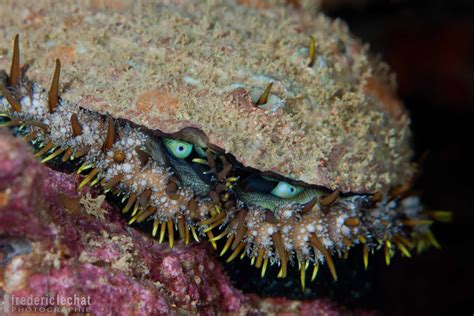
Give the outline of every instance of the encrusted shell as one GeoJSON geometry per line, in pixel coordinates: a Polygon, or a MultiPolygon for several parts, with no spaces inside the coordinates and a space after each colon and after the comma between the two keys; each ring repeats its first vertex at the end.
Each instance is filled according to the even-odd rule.
{"type": "MultiPolygon", "coordinates": [[[[137,124],[170,133],[189,127],[199,128],[208,136],[209,142],[231,153],[245,165],[264,171],[271,171],[293,179],[344,191],[369,192],[386,189],[408,182],[412,175],[409,121],[406,111],[394,95],[394,84],[385,66],[371,60],[365,47],[351,36],[343,22],[330,20],[322,15],[312,16],[281,9],[256,10],[226,1],[164,1],[152,4],[145,1],[119,0],[80,2],[35,1],[22,0],[0,5],[0,33],[2,38],[13,38],[17,32],[22,36],[22,56],[35,56],[20,62],[30,64],[29,77],[43,86],[49,86],[55,58],[60,58],[63,64],[62,79],[63,86],[62,98],[88,109],[127,119],[137,124]],[[268,104],[258,107],[251,100],[272,81],[273,85],[268,104]],[[308,68],[310,35],[315,39],[316,53],[313,65],[308,68]]],[[[10,41],[3,41],[0,50],[0,68],[8,69],[11,58],[10,41]]]]}

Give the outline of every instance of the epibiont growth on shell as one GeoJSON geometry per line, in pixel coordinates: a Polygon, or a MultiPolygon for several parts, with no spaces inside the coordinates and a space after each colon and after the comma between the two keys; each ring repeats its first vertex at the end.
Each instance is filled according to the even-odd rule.
{"type": "MultiPolygon", "coordinates": [[[[114,196],[121,201],[121,208],[131,226],[146,222],[151,224],[151,236],[163,243],[166,238],[171,248],[177,238],[188,244],[193,241],[211,243],[219,255],[227,257],[227,262],[248,256],[250,264],[261,270],[261,277],[286,278],[290,265],[299,268],[301,287],[305,288],[308,279],[315,280],[320,265],[326,267],[336,281],[338,275],[333,261],[345,257],[352,248],[362,249],[361,259],[367,268],[370,253],[378,250],[383,251],[387,265],[396,253],[409,258],[414,248],[419,252],[430,245],[439,246],[429,228],[433,220],[449,216],[442,212],[425,212],[418,197],[411,194],[409,183],[380,192],[355,192],[331,189],[319,183],[307,183],[284,174],[257,169],[238,160],[234,154],[209,142],[209,138],[204,131],[194,127],[184,128],[174,133],[164,133],[122,118],[114,117],[114,113],[97,113],[61,98],[60,84],[61,68],[61,61],[56,59],[56,67],[51,73],[51,85],[48,91],[30,80],[21,70],[19,35],[14,38],[11,69],[0,74],[0,124],[31,145],[38,159],[51,166],[71,165],[82,177],[77,189],[82,192],[87,187],[94,188],[114,196]],[[279,267],[277,275],[265,276],[269,265],[279,267]],[[224,240],[223,246],[217,250],[217,240],[224,240]]],[[[276,111],[286,102],[272,93],[272,83],[248,92],[255,107],[267,111],[276,111]]],[[[316,56],[314,36],[308,35],[306,44],[306,62],[301,67],[310,67],[323,62],[316,56]]],[[[235,89],[248,89],[243,85],[235,89]]]]}

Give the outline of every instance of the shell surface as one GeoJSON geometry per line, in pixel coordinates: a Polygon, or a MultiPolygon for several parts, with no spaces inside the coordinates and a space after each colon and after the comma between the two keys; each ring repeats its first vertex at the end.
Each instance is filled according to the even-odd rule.
{"type": "MultiPolygon", "coordinates": [[[[344,24],[321,16],[293,15],[282,9],[261,11],[239,6],[227,1],[214,3],[173,1],[158,3],[119,1],[67,4],[44,1],[36,2],[16,1],[3,10],[0,32],[3,38],[12,38],[17,32],[23,35],[24,56],[33,56],[28,74],[33,81],[48,87],[55,58],[60,58],[65,69],[62,80],[67,86],[61,97],[88,109],[128,119],[139,125],[171,133],[190,126],[199,128],[207,135],[209,142],[231,153],[244,165],[263,171],[270,171],[292,179],[345,192],[371,193],[405,184],[412,176],[409,120],[403,107],[394,96],[390,75],[382,64],[371,60],[365,47],[351,35],[344,24]],[[254,101],[270,82],[274,82],[267,105],[256,107],[254,101]],[[313,63],[308,56],[309,34],[315,38],[316,53],[313,63]]],[[[5,54],[0,65],[5,69],[9,68],[10,55],[5,54]]]]}

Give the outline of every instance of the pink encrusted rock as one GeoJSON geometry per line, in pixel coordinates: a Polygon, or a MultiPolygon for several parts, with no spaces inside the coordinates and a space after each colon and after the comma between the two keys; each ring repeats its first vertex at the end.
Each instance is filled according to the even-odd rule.
{"type": "MultiPolygon", "coordinates": [[[[30,150],[20,140],[2,133],[0,137],[0,190],[1,194],[0,221],[1,256],[0,285],[3,290],[18,297],[37,296],[90,297],[89,310],[97,315],[114,314],[150,315],[183,313],[205,313],[212,314],[217,311],[234,312],[249,309],[244,296],[231,286],[206,245],[196,244],[186,247],[178,242],[171,251],[166,243],[162,245],[126,225],[120,218],[117,211],[104,202],[98,210],[81,208],[79,212],[64,207],[59,196],[67,196],[73,201],[80,197],[76,190],[77,179],[72,175],[57,172],[40,165],[34,158],[30,150]]],[[[89,196],[89,204],[97,199],[89,196]]]]}
{"type": "MultiPolygon", "coordinates": [[[[197,314],[205,315],[222,314],[233,314],[238,315],[275,313],[283,315],[335,315],[348,312],[327,300],[317,300],[302,302],[279,298],[261,298],[255,295],[245,295],[231,285],[209,245],[203,242],[186,246],[178,241],[172,250],[167,244],[160,244],[143,233],[130,227],[119,216],[120,212],[103,201],[102,197],[87,193],[80,195],[76,190],[77,180],[74,176],[52,170],[36,162],[29,148],[19,139],[15,139],[3,130],[0,134],[0,297],[5,292],[16,297],[48,297],[79,298],[85,300],[86,306],[77,301],[53,305],[62,308],[86,308],[79,311],[89,311],[96,315],[144,315],[197,314]]],[[[52,307],[51,304],[39,304],[35,307],[52,307]]]]}
{"type": "Polygon", "coordinates": [[[8,232],[9,235],[27,235],[32,240],[47,239],[52,238],[53,233],[48,227],[48,214],[41,205],[43,200],[38,189],[41,185],[41,180],[43,177],[45,170],[35,162],[32,155],[22,141],[7,137],[4,131],[0,131],[0,236],[4,232],[8,232]]]}

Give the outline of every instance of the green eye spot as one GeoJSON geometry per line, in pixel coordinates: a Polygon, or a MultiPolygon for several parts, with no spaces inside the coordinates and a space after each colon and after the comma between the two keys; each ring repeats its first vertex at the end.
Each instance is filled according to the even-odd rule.
{"type": "Polygon", "coordinates": [[[282,181],[279,181],[277,185],[271,192],[272,195],[282,198],[287,199],[293,198],[303,191],[303,188],[294,186],[286,182],[282,181]]]}
{"type": "Polygon", "coordinates": [[[164,139],[163,140],[164,144],[169,152],[174,156],[177,158],[184,159],[188,157],[191,153],[193,149],[193,144],[192,144],[182,141],[172,139],[168,139],[166,138],[164,139]]]}

